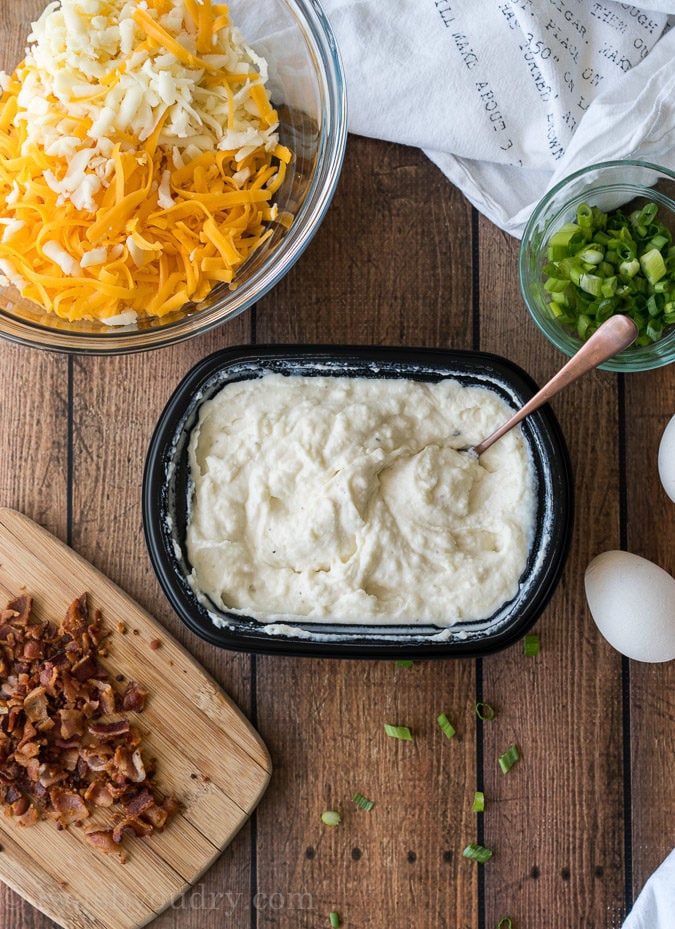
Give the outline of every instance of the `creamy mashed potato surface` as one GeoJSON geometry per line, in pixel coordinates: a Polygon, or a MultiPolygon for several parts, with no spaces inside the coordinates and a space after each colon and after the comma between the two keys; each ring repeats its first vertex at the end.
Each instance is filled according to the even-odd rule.
{"type": "Polygon", "coordinates": [[[516,594],[534,534],[536,483],[529,454],[519,428],[510,432],[478,459],[459,449],[478,442],[509,417],[511,410],[495,392],[482,387],[465,387],[452,379],[428,384],[407,379],[285,376],[271,373],[257,379],[230,383],[203,404],[188,447],[193,489],[186,541],[193,585],[220,609],[248,614],[264,622],[299,621],[381,624],[411,623],[447,626],[462,620],[487,618],[516,594]]]}

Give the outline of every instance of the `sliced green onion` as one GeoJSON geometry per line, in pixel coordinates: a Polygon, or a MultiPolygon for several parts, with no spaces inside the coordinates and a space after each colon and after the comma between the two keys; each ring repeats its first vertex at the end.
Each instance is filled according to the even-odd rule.
{"type": "Polygon", "coordinates": [[[360,808],[365,811],[368,812],[372,810],[374,806],[374,801],[367,798],[359,792],[355,792],[352,798],[353,802],[360,808]]]}
{"type": "Polygon", "coordinates": [[[412,736],[411,731],[408,726],[403,726],[384,724],[385,733],[390,737],[401,740],[412,741],[412,736]]]}
{"type": "Polygon", "coordinates": [[[579,285],[583,291],[596,297],[601,296],[603,279],[597,275],[586,273],[582,273],[579,280],[579,285]]]}
{"type": "Polygon", "coordinates": [[[554,247],[559,246],[567,246],[578,236],[581,231],[581,226],[574,223],[566,223],[556,232],[550,237],[550,245],[554,247]]]}
{"type": "Polygon", "coordinates": [[[506,916],[507,917],[502,917],[497,925],[497,929],[513,929],[512,921],[510,917],[506,916]]]}
{"type": "Polygon", "coordinates": [[[504,754],[499,757],[499,764],[501,769],[504,774],[508,773],[508,772],[519,759],[520,757],[518,749],[515,745],[512,745],[504,754]]]}
{"type": "Polygon", "coordinates": [[[494,718],[496,714],[495,710],[490,704],[483,702],[478,702],[475,706],[476,713],[479,719],[484,720],[490,720],[494,718]]]}
{"type": "Polygon", "coordinates": [[[463,856],[481,863],[484,863],[492,857],[493,853],[490,849],[475,843],[470,843],[463,851],[463,856]]]}
{"type": "Polygon", "coordinates": [[[657,248],[653,248],[641,255],[639,260],[642,270],[650,284],[654,284],[661,280],[666,273],[666,267],[665,262],[661,253],[657,248]]]}
{"type": "Polygon", "coordinates": [[[640,262],[634,258],[631,260],[627,260],[620,262],[618,269],[620,275],[627,278],[633,278],[640,272],[640,262]]]}
{"type": "Polygon", "coordinates": [[[583,340],[590,334],[589,329],[591,326],[591,318],[585,314],[579,314],[577,321],[577,332],[580,338],[583,340]]]}
{"type": "Polygon", "coordinates": [[[542,289],[550,317],[585,341],[592,335],[603,321],[616,314],[629,315],[639,328],[636,345],[649,345],[663,337],[666,328],[673,325],[672,315],[665,308],[675,292],[675,256],[672,231],[658,219],[657,203],[646,202],[643,207],[626,214],[620,209],[607,213],[586,203],[578,204],[575,222],[567,222],[550,236],[541,273],[542,289]],[[653,297],[659,294],[665,295],[662,303],[654,302],[653,297]],[[644,313],[648,306],[649,317],[644,313]]]}
{"type": "Polygon", "coordinates": [[[600,265],[604,257],[604,251],[596,245],[591,245],[579,252],[579,258],[584,262],[593,265],[600,265]]]}
{"type": "Polygon", "coordinates": [[[341,923],[339,914],[335,911],[330,911],[329,916],[330,925],[333,929],[337,929],[340,927],[341,923]]]}
{"type": "Polygon", "coordinates": [[[437,722],[440,727],[448,739],[451,739],[456,733],[455,729],[448,719],[445,713],[442,713],[437,716],[437,722]]]}
{"type": "Polygon", "coordinates": [[[642,208],[637,217],[637,224],[648,225],[653,222],[656,217],[658,210],[658,208],[656,204],[652,202],[647,202],[642,208]]]}
{"type": "Polygon", "coordinates": [[[339,812],[331,810],[326,810],[321,815],[322,822],[326,825],[331,826],[337,826],[341,821],[341,816],[339,812]]]}
{"type": "Polygon", "coordinates": [[[483,812],[485,807],[485,799],[483,791],[476,791],[474,795],[473,808],[472,806],[473,812],[483,812]]]}
{"type": "Polygon", "coordinates": [[[591,228],[593,221],[593,210],[587,203],[581,203],[577,209],[576,216],[578,225],[583,229],[591,228]]]}
{"type": "Polygon", "coordinates": [[[524,638],[524,644],[523,648],[525,656],[535,656],[539,654],[540,648],[540,642],[539,635],[533,633],[531,634],[526,634],[524,638]]]}
{"type": "Polygon", "coordinates": [[[413,667],[414,662],[411,660],[397,660],[396,665],[398,666],[396,667],[406,668],[413,667]]]}

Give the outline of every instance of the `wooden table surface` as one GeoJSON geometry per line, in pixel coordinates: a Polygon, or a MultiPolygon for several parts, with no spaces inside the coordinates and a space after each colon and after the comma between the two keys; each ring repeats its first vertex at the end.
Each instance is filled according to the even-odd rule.
{"type": "MultiPolygon", "coordinates": [[[[253,309],[208,335],[151,353],[116,358],[70,357],[0,342],[0,505],[14,507],[47,528],[102,570],[166,626],[221,683],[261,733],[275,764],[270,787],[253,817],[203,880],[153,922],[157,929],[306,929],[327,926],[329,911],[338,911],[347,929],[492,929],[508,914],[515,929],[617,929],[644,882],[675,844],[675,662],[650,665],[623,660],[599,635],[586,607],[582,580],[587,563],[602,550],[625,548],[675,570],[675,510],[658,481],[656,448],[675,406],[673,367],[627,376],[595,371],[552,402],[573,458],[577,501],[573,542],[561,583],[537,625],[542,653],[526,659],[521,644],[481,660],[429,660],[402,669],[393,662],[316,660],[236,654],[209,646],[183,628],[160,590],[146,552],[141,523],[140,487],[144,457],[155,422],[176,384],[194,363],[218,348],[247,343],[343,343],[487,350],[511,358],[541,384],[564,360],[530,322],[519,295],[516,272],[518,243],[486,221],[426,158],[417,150],[351,136],[339,186],[325,221],[307,251],[278,287],[253,309]],[[462,858],[462,849],[473,840],[492,848],[495,856],[483,866],[462,858]],[[496,757],[515,741],[523,758],[507,777],[501,774],[496,757]],[[416,733],[412,744],[386,738],[382,724],[405,723],[416,733]],[[434,721],[441,710],[454,721],[459,734],[448,742],[434,721]],[[478,699],[497,708],[495,720],[480,724],[473,710],[478,699]],[[356,789],[376,801],[370,814],[356,808],[350,798],[356,789]],[[320,822],[323,809],[339,809],[343,823],[331,829],[320,822]],[[485,813],[471,812],[476,788],[486,793],[485,813]]],[[[40,0],[0,5],[0,65],[10,70],[21,56],[28,23],[42,9],[40,0]]],[[[0,925],[5,929],[45,929],[53,923],[4,887],[0,891],[0,925]]]]}

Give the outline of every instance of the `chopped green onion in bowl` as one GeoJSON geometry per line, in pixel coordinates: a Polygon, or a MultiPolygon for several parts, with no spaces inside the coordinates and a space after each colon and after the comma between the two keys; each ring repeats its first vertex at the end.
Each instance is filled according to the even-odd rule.
{"type": "Polygon", "coordinates": [[[672,248],[675,241],[675,169],[641,160],[624,158],[586,165],[553,184],[535,206],[526,222],[518,252],[518,276],[520,292],[533,322],[556,348],[572,357],[600,324],[613,315],[630,315],[638,325],[638,338],[628,347],[598,366],[602,370],[630,373],[652,370],[675,362],[675,322],[670,305],[674,273],[672,248]]]}
{"type": "Polygon", "coordinates": [[[639,331],[635,345],[646,346],[659,340],[675,321],[675,247],[670,230],[659,220],[657,203],[649,201],[640,208],[628,212],[618,209],[607,212],[585,202],[578,205],[575,222],[565,222],[549,239],[546,262],[542,271],[549,312],[555,320],[585,342],[603,321],[615,314],[629,315],[636,323],[639,331]]]}

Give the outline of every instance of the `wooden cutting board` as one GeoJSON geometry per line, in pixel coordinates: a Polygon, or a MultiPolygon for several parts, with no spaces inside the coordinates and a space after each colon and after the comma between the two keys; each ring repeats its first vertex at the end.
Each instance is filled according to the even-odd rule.
{"type": "Polygon", "coordinates": [[[219,686],[155,620],[94,567],[38,525],[16,511],[0,507],[0,607],[24,591],[33,595],[35,616],[61,621],[70,602],[87,591],[90,605],[102,609],[104,626],[113,633],[108,641],[109,656],[102,661],[108,671],[142,683],[150,694],[144,711],[136,717],[144,738],[144,756],[157,758],[157,783],[163,793],[176,795],[184,807],[162,833],[125,842],[127,863],[85,846],[81,829],[58,830],[50,820],[27,828],[0,814],[0,878],[64,929],[136,929],[147,924],[191,885],[215,860],[249,816],[268,784],[271,768],[268,752],[257,733],[219,686]],[[120,622],[126,627],[126,635],[117,629],[120,622]]]}

